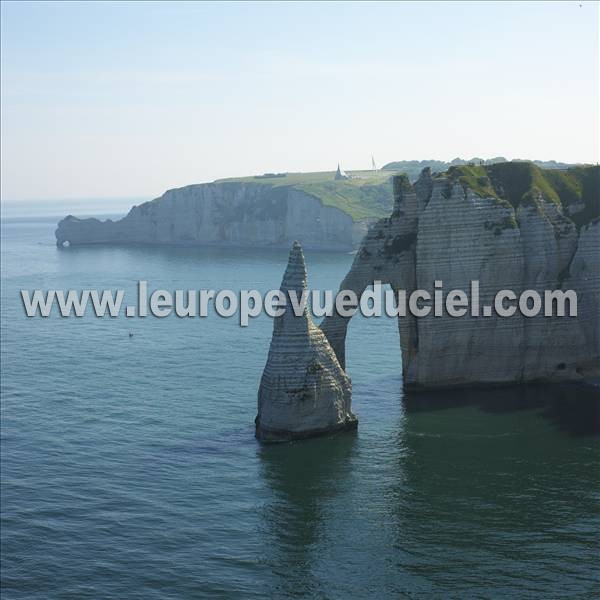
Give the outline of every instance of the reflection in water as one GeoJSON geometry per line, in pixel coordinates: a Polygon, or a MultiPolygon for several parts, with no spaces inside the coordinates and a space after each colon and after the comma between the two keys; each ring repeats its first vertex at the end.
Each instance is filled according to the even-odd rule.
{"type": "MultiPolygon", "coordinates": [[[[219,271],[220,277],[215,280],[215,285],[223,286],[222,278],[232,275],[232,281],[248,265],[260,270],[253,272],[254,276],[262,274],[266,270],[272,268],[278,269],[272,273],[280,278],[286,264],[289,252],[289,247],[240,248],[235,246],[205,245],[189,245],[133,244],[111,244],[78,245],[67,247],[57,246],[57,258],[70,264],[74,261],[83,260],[92,261],[117,259],[123,264],[130,260],[132,265],[139,267],[149,263],[158,267],[172,265],[179,267],[193,266],[197,268],[201,263],[218,262],[223,270],[219,271]],[[228,266],[235,268],[232,272],[228,272],[228,266]]],[[[345,268],[351,261],[352,256],[329,251],[307,250],[305,254],[308,261],[318,263],[319,267],[330,266],[337,270],[345,268]]]]}
{"type": "Polygon", "coordinates": [[[265,536],[271,543],[265,554],[277,582],[274,592],[311,597],[350,597],[368,592],[381,597],[402,595],[427,596],[521,596],[556,589],[569,596],[588,593],[593,560],[599,550],[596,494],[600,481],[598,470],[600,451],[596,437],[599,400],[592,389],[572,386],[535,386],[399,395],[397,379],[386,378],[367,386],[355,385],[355,409],[361,420],[357,436],[340,435],[291,445],[260,447],[262,477],[273,494],[263,514],[265,536]]]}
{"type": "Polygon", "coordinates": [[[405,395],[406,418],[404,430],[398,432],[397,445],[407,451],[400,464],[406,478],[395,490],[396,543],[410,558],[402,567],[445,589],[459,584],[482,595],[525,593],[555,586],[567,595],[585,592],[592,558],[599,550],[596,494],[600,481],[600,474],[597,468],[600,450],[595,437],[600,431],[598,420],[600,400],[594,388],[579,386],[523,386],[500,389],[405,395]],[[566,433],[556,436],[554,427],[566,433]]]}
{"type": "Polygon", "coordinates": [[[329,503],[342,489],[351,468],[351,456],[355,449],[357,441],[355,432],[345,432],[344,434],[287,444],[265,445],[259,447],[262,475],[273,493],[272,500],[264,507],[264,521],[268,530],[265,534],[274,541],[276,548],[265,548],[272,570],[279,578],[279,586],[292,594],[298,585],[307,592],[310,585],[312,563],[319,560],[318,547],[322,540],[327,523],[329,503]]]}
{"type": "Polygon", "coordinates": [[[558,429],[572,435],[600,435],[600,387],[587,384],[564,383],[562,384],[537,384],[479,389],[475,388],[458,390],[409,393],[404,396],[404,404],[408,412],[426,411],[463,406],[476,406],[484,412],[503,413],[524,410],[537,410],[541,416],[549,420],[558,429]]]}

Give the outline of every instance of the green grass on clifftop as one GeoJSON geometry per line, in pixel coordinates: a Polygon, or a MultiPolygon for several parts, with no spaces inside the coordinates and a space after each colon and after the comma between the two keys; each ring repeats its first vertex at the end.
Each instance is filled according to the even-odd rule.
{"type": "Polygon", "coordinates": [[[536,198],[540,192],[545,199],[567,210],[572,204],[581,205],[570,217],[579,227],[600,216],[600,166],[578,166],[565,169],[543,169],[531,162],[520,162],[512,161],[488,165],[462,165],[452,167],[446,172],[446,176],[467,186],[480,196],[496,198],[501,202],[508,202],[515,208],[522,204],[536,202],[536,198]]]}
{"type": "MultiPolygon", "coordinates": [[[[479,165],[469,164],[452,166],[442,175],[469,187],[481,197],[494,198],[500,203],[517,207],[522,204],[531,203],[537,205],[538,192],[547,200],[561,206],[579,228],[600,216],[600,166],[577,166],[561,169],[546,169],[527,161],[511,161],[479,165]],[[573,210],[569,210],[570,205],[575,205],[573,210]]],[[[290,187],[316,197],[325,205],[335,207],[350,215],[354,221],[380,218],[389,216],[393,207],[393,188],[391,180],[394,171],[359,171],[347,172],[353,178],[344,180],[334,180],[335,172],[291,173],[223,179],[214,183],[231,182],[259,184],[275,188],[290,187]]]]}
{"type": "Polygon", "coordinates": [[[214,183],[229,182],[252,183],[277,187],[289,186],[318,198],[324,205],[336,207],[351,216],[354,221],[360,221],[366,219],[387,217],[391,212],[393,205],[393,196],[391,178],[394,172],[386,171],[357,171],[347,172],[353,179],[339,180],[334,180],[335,172],[297,173],[287,173],[283,175],[233,178],[219,180],[214,183]]]}

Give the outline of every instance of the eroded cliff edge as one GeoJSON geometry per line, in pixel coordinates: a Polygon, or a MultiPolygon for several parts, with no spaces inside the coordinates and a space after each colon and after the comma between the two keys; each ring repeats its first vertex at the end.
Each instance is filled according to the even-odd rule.
{"type": "MultiPolygon", "coordinates": [[[[460,167],[435,176],[426,168],[413,186],[402,175],[394,179],[394,208],[391,217],[379,220],[365,236],[351,268],[339,288],[354,290],[358,296],[376,279],[389,284],[394,290],[405,289],[408,295],[417,289],[434,291],[434,281],[441,280],[445,291],[460,289],[469,292],[471,281],[479,281],[481,306],[492,305],[495,293],[510,288],[518,295],[525,289],[537,290],[572,289],[578,293],[578,316],[560,318],[543,316],[527,317],[517,314],[510,318],[474,316],[454,317],[448,316],[398,317],[405,387],[429,388],[489,384],[505,384],[531,381],[576,380],[600,374],[600,268],[599,167],[579,167],[561,172],[547,172],[530,163],[502,163],[497,165],[460,167]]],[[[335,314],[320,325],[343,367],[345,363],[345,339],[349,319],[335,314]]]]}
{"type": "Polygon", "coordinates": [[[125,217],[117,221],[101,221],[95,218],[81,219],[69,216],[59,222],[55,235],[58,245],[105,244],[173,244],[261,246],[288,247],[297,238],[306,248],[338,250],[349,250],[357,247],[367,229],[368,219],[354,221],[350,215],[336,207],[326,205],[317,197],[291,186],[273,187],[269,185],[246,182],[217,182],[193,185],[168,191],[161,197],[132,208],[125,217]]]}

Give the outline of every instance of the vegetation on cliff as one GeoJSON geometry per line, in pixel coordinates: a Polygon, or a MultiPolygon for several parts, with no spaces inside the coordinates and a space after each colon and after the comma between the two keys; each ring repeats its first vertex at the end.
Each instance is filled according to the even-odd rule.
{"type": "MultiPolygon", "coordinates": [[[[505,157],[498,156],[490,159],[485,159],[478,157],[467,159],[456,158],[451,161],[445,161],[429,159],[427,160],[408,160],[392,162],[387,164],[382,167],[383,170],[390,170],[407,174],[411,180],[415,180],[423,169],[427,167],[434,172],[443,172],[454,166],[467,165],[489,165],[509,162],[505,157]]],[[[576,165],[554,161],[544,161],[534,160],[533,163],[542,168],[547,169],[564,169],[576,165]]],[[[516,159],[521,163],[523,160],[516,159]]]]}
{"type": "Polygon", "coordinates": [[[336,207],[351,216],[355,222],[367,219],[375,219],[389,216],[393,206],[393,197],[391,179],[393,172],[387,171],[359,171],[347,172],[352,178],[343,180],[334,180],[335,171],[330,172],[296,173],[274,174],[267,176],[244,177],[219,180],[215,183],[227,182],[256,183],[263,185],[268,185],[275,188],[287,186],[304,192],[319,199],[324,205],[336,207]]]}
{"type": "Polygon", "coordinates": [[[507,202],[515,208],[522,204],[536,203],[540,193],[548,201],[562,207],[578,227],[587,223],[600,216],[600,166],[577,166],[566,169],[543,169],[531,162],[519,162],[513,161],[487,165],[463,165],[451,167],[444,175],[453,181],[457,181],[473,190],[478,196],[495,198],[500,202],[507,202]]]}
{"type": "Polygon", "coordinates": [[[552,168],[542,168],[536,162],[524,161],[502,161],[498,158],[489,160],[484,164],[463,164],[463,160],[456,159],[450,163],[439,161],[404,161],[387,165],[383,170],[348,172],[350,179],[334,180],[334,171],[307,173],[277,173],[219,180],[215,183],[228,182],[251,183],[279,188],[291,187],[317,198],[325,205],[337,208],[351,216],[355,222],[367,219],[376,219],[389,216],[393,206],[393,192],[390,179],[394,173],[392,167],[396,165],[400,171],[403,166],[423,168],[431,163],[444,168],[441,174],[468,187],[481,197],[494,198],[500,203],[514,207],[529,203],[536,205],[540,192],[546,200],[563,207],[578,227],[588,223],[600,215],[600,166],[572,166],[568,168],[556,168],[563,163],[548,162],[552,168]]]}

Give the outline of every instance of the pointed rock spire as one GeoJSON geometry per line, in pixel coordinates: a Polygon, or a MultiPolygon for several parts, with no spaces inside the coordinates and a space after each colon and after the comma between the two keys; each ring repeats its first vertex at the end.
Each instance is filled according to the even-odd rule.
{"type": "Polygon", "coordinates": [[[286,308],[284,314],[275,318],[272,340],[266,365],[262,377],[258,395],[258,414],[256,418],[256,437],[265,441],[281,441],[309,437],[337,430],[356,427],[357,420],[351,411],[351,382],[339,363],[334,352],[325,336],[313,322],[306,305],[308,296],[306,267],[301,245],[295,241],[289,255],[288,263],[280,288],[286,298],[286,308]],[[294,299],[299,306],[305,305],[297,317],[292,304],[294,299]]]}
{"type": "Polygon", "coordinates": [[[286,310],[283,315],[275,317],[274,330],[273,336],[279,336],[286,332],[288,336],[308,335],[309,329],[312,324],[306,307],[308,295],[307,284],[307,274],[302,247],[298,241],[294,241],[289,256],[287,265],[280,288],[285,296],[286,310]],[[304,308],[301,315],[296,316],[293,307],[293,303],[304,308]]]}
{"type": "Polygon", "coordinates": [[[292,290],[299,294],[307,290],[307,274],[304,257],[301,245],[298,241],[294,241],[289,255],[288,264],[281,283],[281,291],[287,294],[292,290]]]}

